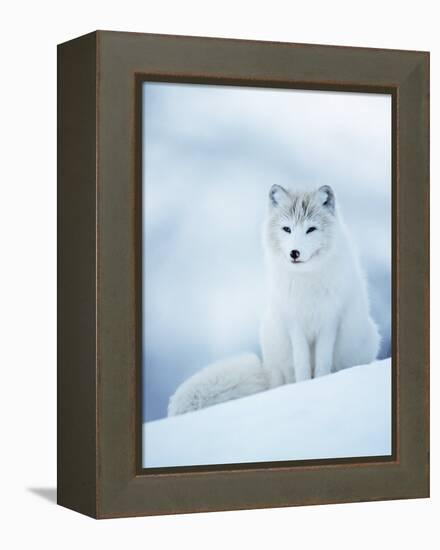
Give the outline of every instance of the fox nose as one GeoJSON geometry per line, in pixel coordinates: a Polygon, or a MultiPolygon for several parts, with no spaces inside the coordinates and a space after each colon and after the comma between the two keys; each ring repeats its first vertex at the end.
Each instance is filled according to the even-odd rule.
{"type": "Polygon", "coordinates": [[[297,250],[292,250],[290,253],[290,255],[293,260],[297,260],[300,256],[300,252],[297,250]]]}

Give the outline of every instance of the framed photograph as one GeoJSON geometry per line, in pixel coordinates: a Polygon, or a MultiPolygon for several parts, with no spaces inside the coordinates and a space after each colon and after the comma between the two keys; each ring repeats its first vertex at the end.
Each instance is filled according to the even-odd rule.
{"type": "Polygon", "coordinates": [[[310,45],[97,31],[59,46],[58,135],[59,169],[58,504],[98,518],[422,497],[429,495],[429,54],[424,52],[310,45]]]}

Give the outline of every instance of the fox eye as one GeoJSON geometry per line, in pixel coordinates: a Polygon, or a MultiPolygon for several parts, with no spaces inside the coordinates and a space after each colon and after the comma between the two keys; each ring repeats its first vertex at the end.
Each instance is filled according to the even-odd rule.
{"type": "Polygon", "coordinates": [[[287,233],[291,233],[291,231],[290,227],[286,226],[285,226],[281,228],[283,229],[282,230],[286,232],[287,233]]]}
{"type": "Polygon", "coordinates": [[[307,229],[306,234],[308,234],[316,230],[318,228],[314,227],[311,227],[307,229]]]}

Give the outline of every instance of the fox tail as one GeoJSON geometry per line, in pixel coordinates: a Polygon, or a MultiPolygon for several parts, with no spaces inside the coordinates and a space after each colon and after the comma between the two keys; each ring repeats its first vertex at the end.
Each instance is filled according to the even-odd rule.
{"type": "Polygon", "coordinates": [[[207,407],[213,405],[254,394],[268,389],[269,385],[268,378],[261,361],[256,354],[248,353],[213,363],[202,369],[180,385],[170,399],[168,409],[168,416],[175,416],[207,407]]]}

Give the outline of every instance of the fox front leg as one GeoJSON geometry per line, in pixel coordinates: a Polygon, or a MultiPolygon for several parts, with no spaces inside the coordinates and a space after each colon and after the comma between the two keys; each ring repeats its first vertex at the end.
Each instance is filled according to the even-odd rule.
{"type": "Polygon", "coordinates": [[[263,318],[260,330],[260,335],[262,350],[263,362],[263,366],[267,374],[269,382],[269,387],[273,388],[287,383],[290,376],[293,372],[293,365],[291,343],[288,332],[282,318],[277,311],[269,310],[263,318]]]}
{"type": "Polygon", "coordinates": [[[315,342],[315,362],[314,377],[324,376],[331,373],[333,362],[334,349],[336,337],[336,330],[333,325],[328,325],[321,330],[315,342]]]}
{"type": "Polygon", "coordinates": [[[310,349],[309,342],[300,327],[294,327],[291,333],[292,350],[293,356],[294,372],[288,382],[298,382],[311,379],[312,377],[312,371],[310,349]]]}

